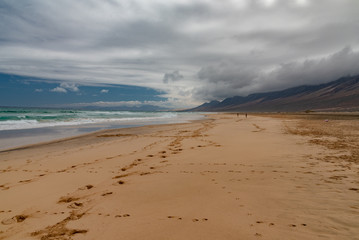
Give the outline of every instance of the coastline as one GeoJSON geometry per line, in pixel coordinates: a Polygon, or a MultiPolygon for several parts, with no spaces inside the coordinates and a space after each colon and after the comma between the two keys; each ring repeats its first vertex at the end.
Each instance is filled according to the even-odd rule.
{"type": "Polygon", "coordinates": [[[359,224],[356,219],[359,212],[357,200],[359,189],[358,173],[359,167],[355,157],[356,146],[348,144],[358,138],[359,126],[358,121],[331,121],[324,125],[322,120],[310,120],[287,117],[251,116],[247,118],[233,114],[214,114],[209,118],[188,123],[157,125],[101,131],[65,140],[0,153],[0,239],[114,239],[119,236],[125,239],[330,239],[356,239],[359,233],[359,224]],[[344,144],[332,146],[338,139],[344,144]]]}
{"type": "Polygon", "coordinates": [[[67,126],[59,126],[24,129],[4,130],[0,132],[0,152],[3,151],[20,148],[30,145],[35,145],[55,141],[64,140],[101,131],[111,129],[117,129],[138,127],[152,125],[183,123],[204,118],[202,113],[195,114],[178,116],[174,118],[169,118],[150,120],[143,120],[137,119],[130,121],[117,121],[108,122],[67,126]]]}

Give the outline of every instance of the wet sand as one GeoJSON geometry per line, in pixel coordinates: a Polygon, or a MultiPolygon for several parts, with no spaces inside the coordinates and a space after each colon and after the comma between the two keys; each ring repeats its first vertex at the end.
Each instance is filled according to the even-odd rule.
{"type": "Polygon", "coordinates": [[[137,127],[141,126],[165,124],[184,123],[193,120],[198,120],[204,117],[198,113],[176,113],[178,116],[171,118],[160,118],[156,119],[154,118],[111,121],[87,124],[71,125],[61,125],[49,127],[22,129],[0,130],[0,151],[2,151],[11,148],[15,148],[20,146],[51,141],[82,135],[106,129],[115,129],[137,127]]]}
{"type": "Polygon", "coordinates": [[[250,116],[246,118],[232,114],[212,115],[206,120],[183,124],[148,126],[136,128],[103,131],[76,138],[19,149],[0,153],[0,239],[228,239],[359,239],[359,161],[357,157],[359,145],[359,121],[355,119],[334,120],[310,119],[286,116],[250,116]]]}

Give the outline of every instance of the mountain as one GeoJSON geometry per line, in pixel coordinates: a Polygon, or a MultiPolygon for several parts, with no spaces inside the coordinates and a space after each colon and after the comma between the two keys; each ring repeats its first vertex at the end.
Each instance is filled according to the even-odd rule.
{"type": "Polygon", "coordinates": [[[315,111],[359,111],[359,75],[357,76],[343,77],[335,81],[323,84],[310,86],[308,85],[300,86],[279,91],[263,93],[257,93],[249,95],[245,97],[238,96],[227,98],[222,101],[212,101],[208,103],[205,103],[188,111],[215,111],[234,112],[238,111],[243,112],[276,112],[281,111],[288,112],[312,110],[315,111]]]}

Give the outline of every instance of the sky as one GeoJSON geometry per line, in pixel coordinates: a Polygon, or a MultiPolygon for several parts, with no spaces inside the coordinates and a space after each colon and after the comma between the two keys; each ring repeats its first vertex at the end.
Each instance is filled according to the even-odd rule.
{"type": "Polygon", "coordinates": [[[0,0],[0,106],[107,106],[139,105],[148,104],[172,108],[184,108],[193,107],[207,101],[218,100],[238,95],[245,96],[252,93],[274,91],[305,84],[313,85],[332,81],[344,76],[359,74],[359,0],[164,0],[61,0],[57,1],[39,0],[0,0]]]}

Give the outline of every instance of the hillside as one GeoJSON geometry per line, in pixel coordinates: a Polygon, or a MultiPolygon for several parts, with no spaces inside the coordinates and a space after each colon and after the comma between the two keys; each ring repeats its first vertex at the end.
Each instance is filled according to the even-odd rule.
{"type": "Polygon", "coordinates": [[[222,111],[231,112],[235,111],[262,112],[284,111],[288,112],[309,110],[320,111],[359,111],[359,76],[355,76],[351,77],[344,77],[328,83],[310,86],[311,85],[300,86],[279,91],[263,93],[257,93],[249,95],[245,97],[238,96],[227,98],[222,101],[213,101],[199,106],[189,110],[192,111],[222,111]]]}

